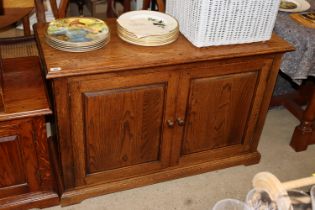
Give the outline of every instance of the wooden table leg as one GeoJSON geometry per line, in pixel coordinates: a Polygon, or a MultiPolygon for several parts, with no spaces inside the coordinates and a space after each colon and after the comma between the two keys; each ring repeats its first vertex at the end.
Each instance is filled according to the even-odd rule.
{"type": "Polygon", "coordinates": [[[113,10],[112,9],[112,4],[114,3],[113,0],[107,0],[107,17],[110,18],[115,17],[115,14],[113,10]]]}
{"type": "Polygon", "coordinates": [[[124,0],[123,3],[124,8],[124,12],[127,12],[131,10],[131,1],[129,0],[124,0]]]}
{"type": "Polygon", "coordinates": [[[23,27],[24,35],[27,36],[31,35],[30,25],[29,16],[28,14],[27,16],[23,17],[22,21],[23,25],[23,27]]]}
{"type": "Polygon", "coordinates": [[[0,112],[4,112],[5,111],[4,108],[3,90],[3,62],[1,54],[1,49],[0,52],[0,112]]]}
{"type": "Polygon", "coordinates": [[[293,149],[298,152],[298,151],[302,151],[306,150],[308,145],[315,142],[313,137],[314,133],[313,127],[313,123],[315,119],[315,91],[313,90],[308,104],[306,109],[303,114],[300,125],[296,127],[290,144],[293,149]]]}

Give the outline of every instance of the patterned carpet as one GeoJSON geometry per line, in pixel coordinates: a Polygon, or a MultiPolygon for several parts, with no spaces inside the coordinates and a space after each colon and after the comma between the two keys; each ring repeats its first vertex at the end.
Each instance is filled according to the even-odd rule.
{"type": "Polygon", "coordinates": [[[9,58],[18,57],[33,56],[37,56],[38,54],[38,49],[37,51],[36,43],[33,41],[29,41],[27,42],[20,43],[14,44],[1,44],[0,47],[2,58],[9,58]]]}
{"type": "MultiPolygon", "coordinates": [[[[22,57],[27,56],[34,56],[38,55],[38,53],[35,41],[29,41],[25,42],[10,44],[1,44],[1,41],[0,43],[0,47],[2,58],[22,57]]],[[[3,38],[12,37],[23,36],[23,31],[16,29],[12,26],[11,28],[0,30],[0,39],[3,38]]]]}

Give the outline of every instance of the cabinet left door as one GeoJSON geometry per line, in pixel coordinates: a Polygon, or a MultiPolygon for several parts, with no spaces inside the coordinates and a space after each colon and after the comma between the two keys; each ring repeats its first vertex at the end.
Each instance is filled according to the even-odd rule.
{"type": "Polygon", "coordinates": [[[36,155],[36,151],[33,139],[33,129],[31,121],[25,120],[16,120],[18,121],[2,122],[0,124],[0,193],[0,199],[14,195],[18,195],[23,194],[30,192],[38,191],[40,187],[40,180],[38,170],[38,163],[36,155]]]}
{"type": "Polygon", "coordinates": [[[157,171],[168,166],[170,153],[172,129],[172,121],[175,110],[175,98],[177,87],[178,78],[177,74],[170,72],[152,72],[144,74],[100,75],[79,78],[75,78],[69,82],[71,123],[71,136],[73,147],[75,182],[75,186],[81,186],[103,182],[107,182],[139,176],[157,171]]]}

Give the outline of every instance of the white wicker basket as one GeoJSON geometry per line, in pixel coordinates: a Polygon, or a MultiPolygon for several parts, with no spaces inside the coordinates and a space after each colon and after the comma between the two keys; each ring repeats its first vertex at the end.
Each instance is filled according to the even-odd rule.
{"type": "Polygon", "coordinates": [[[193,44],[198,47],[233,44],[248,43],[252,42],[265,41],[270,39],[279,7],[280,0],[166,0],[166,13],[167,13],[173,16],[178,20],[181,33],[193,44]]]}

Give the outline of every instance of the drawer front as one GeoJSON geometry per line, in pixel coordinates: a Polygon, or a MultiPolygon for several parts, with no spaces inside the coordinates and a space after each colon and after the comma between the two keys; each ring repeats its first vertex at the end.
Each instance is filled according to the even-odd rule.
{"type": "Polygon", "coordinates": [[[109,79],[84,80],[74,82],[70,84],[71,102],[71,120],[73,123],[71,126],[72,140],[74,144],[74,152],[77,156],[75,159],[76,186],[81,185],[117,180],[147,173],[158,170],[165,167],[169,164],[169,158],[171,142],[170,131],[166,125],[166,120],[174,111],[175,102],[173,97],[177,79],[174,75],[165,73],[154,73],[148,74],[124,77],[113,77],[109,79]]]}

